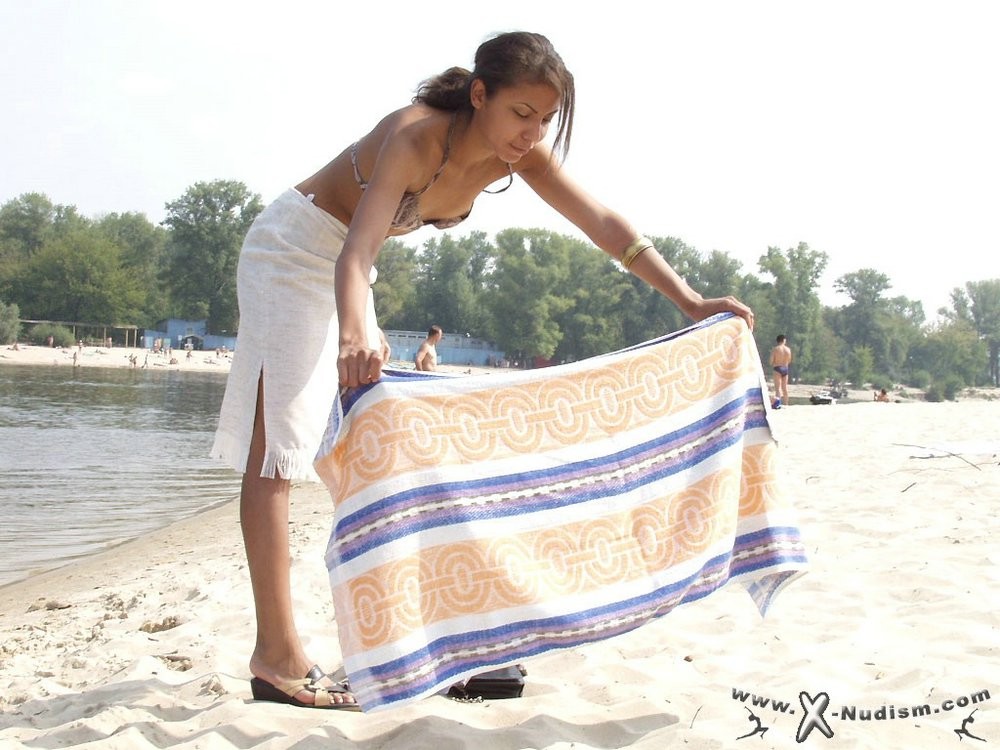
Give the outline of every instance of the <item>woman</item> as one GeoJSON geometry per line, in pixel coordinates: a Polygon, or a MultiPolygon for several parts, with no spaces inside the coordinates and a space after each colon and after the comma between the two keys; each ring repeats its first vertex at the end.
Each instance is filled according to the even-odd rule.
{"type": "Polygon", "coordinates": [[[370,285],[374,262],[386,237],[405,234],[429,223],[444,230],[467,218],[478,195],[500,179],[508,187],[516,175],[602,249],[671,300],[694,321],[728,310],[754,324],[751,310],[732,297],[703,300],[624,219],[592,198],[565,175],[553,155],[565,155],[571,138],[575,96],[572,76],[545,36],[516,31],[494,37],[478,48],[473,72],[455,67],[421,85],[413,103],[382,118],[372,131],[267,208],[247,234],[238,270],[241,330],[213,451],[244,473],[241,497],[241,518],[259,629],[250,665],[255,698],[302,705],[358,709],[351,693],[330,683],[305,654],[292,617],[287,529],[289,480],[313,477],[311,466],[339,385],[352,387],[378,380],[390,354],[375,320],[370,285]],[[543,143],[553,121],[558,122],[552,149],[543,143]]]}

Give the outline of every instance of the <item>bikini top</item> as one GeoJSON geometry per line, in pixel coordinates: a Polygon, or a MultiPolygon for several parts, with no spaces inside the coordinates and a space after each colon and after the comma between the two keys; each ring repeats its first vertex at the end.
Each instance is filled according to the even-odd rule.
{"type": "MultiPolygon", "coordinates": [[[[404,193],[390,226],[390,230],[414,231],[425,225],[430,224],[439,229],[447,229],[458,225],[470,215],[473,206],[462,216],[435,220],[422,220],[419,209],[419,197],[433,185],[442,173],[449,158],[453,132],[457,117],[453,116],[450,123],[441,164],[428,183],[417,191],[404,193]]],[[[357,162],[357,157],[359,142],[354,142],[350,148],[351,160],[355,178],[362,191],[367,188],[368,182],[361,176],[357,162]]],[[[512,181],[512,170],[508,163],[508,169],[512,181]]]]}

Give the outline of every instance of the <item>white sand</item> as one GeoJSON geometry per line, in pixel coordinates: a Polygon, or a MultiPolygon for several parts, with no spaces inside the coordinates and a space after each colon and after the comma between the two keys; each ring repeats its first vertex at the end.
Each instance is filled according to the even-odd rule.
{"type": "Polygon", "coordinates": [[[16,351],[9,345],[0,347],[0,364],[16,364],[93,367],[132,368],[131,355],[136,358],[136,367],[150,369],[190,370],[228,372],[232,356],[231,352],[217,355],[215,351],[192,351],[189,359],[185,350],[174,350],[169,358],[164,352],[155,354],[150,350],[135,348],[86,346],[64,348],[19,344],[16,351]],[[74,363],[73,353],[77,355],[74,363]]]}
{"type": "MultiPolygon", "coordinates": [[[[250,702],[247,661],[254,638],[252,605],[235,504],[227,505],[72,566],[0,589],[0,747],[5,748],[376,748],[394,749],[591,748],[935,748],[1000,745],[1000,548],[996,545],[1000,499],[1000,400],[938,404],[908,403],[791,407],[772,414],[788,488],[797,501],[812,568],[781,595],[765,621],[738,585],[675,611],[657,622],[615,640],[533,660],[524,698],[470,705],[435,697],[408,707],[367,715],[302,709],[250,702]],[[809,704],[828,693],[830,705],[823,714],[835,736],[829,740],[815,728],[804,744],[796,744],[803,691],[809,704]],[[733,689],[789,703],[793,714],[737,702],[733,689]],[[765,735],[736,740],[753,728],[746,704],[768,729],[765,735]],[[932,714],[898,719],[902,709],[927,704],[932,714]],[[986,743],[954,734],[971,714],[967,729],[986,743]],[[861,720],[884,707],[898,718],[861,720]],[[991,698],[973,704],[971,696],[985,689],[991,698]],[[858,711],[855,721],[840,717],[844,707],[858,711]]],[[[341,664],[322,556],[329,530],[329,501],[321,487],[303,485],[293,490],[293,570],[298,619],[310,654],[330,671],[341,664]]]]}

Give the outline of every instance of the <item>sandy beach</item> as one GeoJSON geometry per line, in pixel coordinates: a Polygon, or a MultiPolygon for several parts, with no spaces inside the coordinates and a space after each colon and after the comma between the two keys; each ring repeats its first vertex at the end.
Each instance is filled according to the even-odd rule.
{"type": "Polygon", "coordinates": [[[232,353],[217,353],[213,351],[192,351],[188,358],[188,352],[175,349],[169,357],[164,353],[157,353],[141,348],[83,346],[82,348],[72,347],[50,347],[25,344],[19,344],[16,350],[10,345],[0,347],[0,364],[59,366],[64,367],[107,367],[127,369],[134,368],[228,372],[231,361],[232,353]],[[134,356],[135,365],[131,360],[134,356]],[[74,352],[77,356],[74,362],[74,352]]]}
{"type": "MultiPolygon", "coordinates": [[[[252,603],[235,502],[56,571],[0,589],[0,746],[14,748],[433,748],[790,748],[794,747],[893,748],[942,747],[1000,743],[1000,613],[1000,551],[996,543],[1000,497],[1000,400],[971,400],[954,403],[859,403],[785,408],[771,413],[786,485],[797,506],[811,561],[810,571],[783,592],[764,620],[738,583],[623,637],[531,660],[523,698],[466,705],[440,697],[374,714],[323,712],[250,701],[248,661],[254,636],[252,603]],[[813,727],[803,743],[795,741],[801,725],[813,727]]],[[[294,487],[291,531],[297,615],[309,652],[330,672],[341,665],[323,557],[330,525],[330,501],[320,485],[294,487]]]]}

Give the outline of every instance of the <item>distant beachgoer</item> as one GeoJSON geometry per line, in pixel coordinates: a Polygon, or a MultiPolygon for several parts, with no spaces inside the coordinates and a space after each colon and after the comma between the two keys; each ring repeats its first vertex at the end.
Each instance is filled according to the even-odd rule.
{"type": "MultiPolygon", "coordinates": [[[[373,128],[314,174],[280,196],[259,215],[244,240],[237,275],[240,322],[238,338],[212,452],[243,474],[240,516],[256,611],[257,637],[249,665],[254,698],[299,706],[358,709],[353,694],[334,683],[307,656],[293,617],[289,558],[289,496],[291,480],[318,479],[312,465],[339,389],[378,381],[389,358],[388,345],[376,321],[372,293],[375,261],[387,237],[402,236],[429,224],[441,229],[453,228],[468,216],[481,192],[503,193],[518,176],[547,203],[582,230],[592,242],[698,322],[716,313],[731,312],[753,327],[753,311],[734,297],[706,298],[694,291],[626,220],[597,201],[567,175],[555,154],[565,154],[570,142],[575,104],[574,79],[547,38],[538,34],[511,31],[486,40],[476,52],[474,71],[454,67],[422,83],[411,103],[377,120],[373,128]],[[558,121],[553,146],[543,143],[553,121],[558,121]],[[501,180],[500,190],[486,189],[501,180]]],[[[623,164],[625,179],[641,181],[643,164],[623,164]]],[[[296,128],[317,128],[317,123],[299,121],[296,128]]]]}
{"type": "Polygon", "coordinates": [[[890,402],[890,398],[885,388],[881,388],[880,391],[873,392],[873,399],[878,402],[890,402]]]}
{"type": "Polygon", "coordinates": [[[418,349],[414,359],[415,365],[415,369],[419,371],[432,371],[436,370],[437,364],[437,359],[436,344],[440,342],[443,337],[443,331],[439,325],[432,325],[428,331],[427,336],[418,349]]]}
{"type": "Polygon", "coordinates": [[[775,399],[784,404],[788,404],[788,390],[787,390],[790,367],[792,360],[792,351],[788,346],[786,336],[782,334],[776,337],[776,345],[771,349],[770,361],[774,374],[774,381],[775,399]]]}

